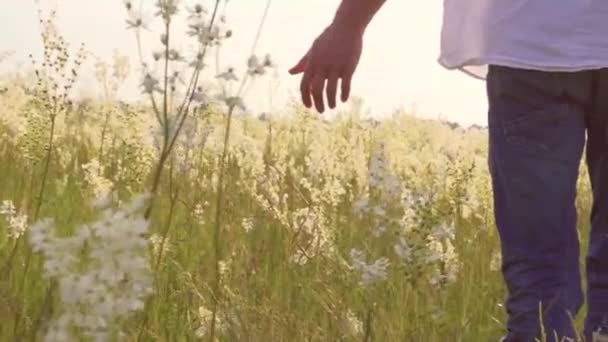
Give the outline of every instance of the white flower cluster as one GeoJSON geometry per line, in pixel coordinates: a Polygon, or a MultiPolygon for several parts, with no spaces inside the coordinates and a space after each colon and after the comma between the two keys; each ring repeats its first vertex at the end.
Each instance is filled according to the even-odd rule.
{"type": "Polygon", "coordinates": [[[344,331],[344,337],[358,338],[360,336],[364,333],[363,323],[356,315],[351,309],[347,309],[342,313],[340,321],[342,327],[342,331],[344,331]]]}
{"type": "Polygon", "coordinates": [[[330,255],[334,253],[335,249],[332,238],[331,233],[327,227],[324,216],[321,211],[306,207],[295,210],[292,214],[292,226],[297,240],[298,248],[294,254],[290,257],[290,261],[297,264],[302,265],[306,264],[309,260],[321,254],[330,255]]]}
{"type": "Polygon", "coordinates": [[[166,237],[164,238],[158,234],[155,233],[150,236],[149,240],[152,247],[152,251],[153,255],[156,259],[160,254],[161,256],[161,250],[163,256],[171,250],[170,243],[170,241],[166,237]]]}
{"type": "Polygon", "coordinates": [[[250,218],[243,218],[241,223],[242,227],[247,233],[251,232],[254,228],[254,222],[253,218],[249,217],[250,218]]]}
{"type": "MultiPolygon", "coordinates": [[[[198,310],[198,314],[199,326],[195,332],[195,335],[199,338],[205,338],[209,332],[212,324],[213,313],[204,306],[200,306],[198,310]]],[[[221,333],[225,331],[228,327],[227,323],[220,317],[223,316],[220,313],[216,314],[215,330],[221,333]]]]}
{"type": "Polygon", "coordinates": [[[397,197],[401,192],[401,185],[399,179],[389,172],[388,162],[385,148],[382,144],[371,157],[371,161],[370,165],[368,178],[369,184],[372,187],[378,188],[385,192],[387,197],[397,197]]]}
{"type": "Polygon", "coordinates": [[[7,236],[11,239],[15,240],[24,234],[27,229],[27,215],[18,213],[16,208],[11,200],[4,200],[0,208],[0,215],[4,216],[5,219],[8,225],[7,227],[8,229],[7,236]]]}
{"type": "Polygon", "coordinates": [[[395,252],[403,262],[408,263],[412,261],[413,260],[414,252],[414,248],[409,245],[405,239],[405,238],[401,237],[398,243],[394,245],[394,250],[395,252]]]}
{"type": "Polygon", "coordinates": [[[113,182],[109,180],[103,176],[104,169],[97,159],[93,159],[88,163],[81,165],[84,175],[84,179],[90,189],[93,193],[95,201],[104,201],[109,197],[114,186],[113,182]]]}
{"type": "Polygon", "coordinates": [[[275,66],[275,64],[272,60],[271,56],[267,53],[261,62],[259,57],[255,55],[250,56],[247,62],[248,72],[251,76],[264,75],[266,72],[266,68],[270,68],[275,66]]]}
{"type": "Polygon", "coordinates": [[[214,20],[213,27],[210,27],[211,18],[208,14],[208,10],[200,4],[198,4],[189,9],[188,26],[189,28],[188,35],[197,39],[200,44],[205,45],[221,45],[223,41],[233,36],[233,31],[228,27],[225,15],[219,16],[219,20],[214,20]]]}
{"type": "Polygon", "coordinates": [[[287,201],[289,197],[287,193],[282,193],[279,186],[281,181],[285,178],[286,172],[285,168],[281,165],[277,167],[269,167],[266,173],[260,176],[253,185],[248,183],[249,187],[248,191],[263,211],[269,214],[283,226],[288,228],[290,225],[290,219],[289,215],[287,201]]]}
{"type": "MultiPolygon", "coordinates": [[[[394,214],[389,216],[390,203],[399,202],[403,191],[403,188],[398,177],[390,173],[388,169],[388,161],[384,146],[380,146],[371,156],[371,159],[368,176],[368,189],[359,200],[354,203],[354,209],[357,215],[364,216],[372,220],[372,234],[376,237],[382,236],[387,230],[389,226],[401,226],[402,217],[396,219],[394,214]]],[[[405,205],[402,211],[407,212],[405,205]]],[[[404,212],[399,214],[404,217],[404,212]]]]}
{"type": "Polygon", "coordinates": [[[96,341],[107,341],[117,332],[115,325],[129,314],[144,308],[144,298],[152,292],[152,275],[146,254],[149,243],[144,236],[148,228],[148,222],[137,215],[145,205],[146,196],[140,196],[127,207],[118,211],[106,210],[100,220],[92,224],[80,227],[74,235],[69,237],[58,237],[53,233],[54,223],[51,219],[43,220],[32,227],[30,242],[34,251],[39,252],[45,257],[44,266],[45,276],[57,279],[62,304],[59,317],[55,318],[51,327],[46,336],[45,341],[64,341],[73,340],[72,331],[76,329],[96,341]]]}
{"type": "Polygon", "coordinates": [[[460,267],[460,262],[454,246],[452,242],[454,238],[454,229],[447,226],[440,226],[434,233],[428,237],[426,262],[434,266],[431,275],[431,285],[440,287],[442,285],[453,282],[456,280],[460,267]]]}
{"type": "Polygon", "coordinates": [[[197,224],[202,225],[206,224],[205,223],[205,217],[206,209],[209,205],[209,203],[205,201],[203,204],[199,203],[196,204],[193,210],[192,215],[194,219],[195,219],[197,224]]]}
{"type": "Polygon", "coordinates": [[[353,248],[350,253],[351,260],[353,269],[361,274],[361,278],[359,285],[366,288],[380,281],[386,280],[387,276],[387,270],[390,265],[390,263],[388,259],[384,257],[378,259],[372,263],[368,265],[364,252],[353,248]]]}

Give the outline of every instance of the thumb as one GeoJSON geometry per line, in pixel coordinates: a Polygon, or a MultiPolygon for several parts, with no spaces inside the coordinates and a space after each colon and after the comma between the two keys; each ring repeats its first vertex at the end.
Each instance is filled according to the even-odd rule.
{"type": "Polygon", "coordinates": [[[303,56],[297,64],[290,69],[289,68],[289,73],[292,75],[298,74],[302,72],[304,72],[308,62],[308,52],[307,54],[303,56]]]}

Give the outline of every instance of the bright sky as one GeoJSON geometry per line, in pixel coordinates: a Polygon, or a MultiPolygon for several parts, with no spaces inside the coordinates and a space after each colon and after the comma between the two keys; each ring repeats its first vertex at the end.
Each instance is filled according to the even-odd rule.
{"type": "MultiPolygon", "coordinates": [[[[366,33],[363,55],[353,82],[353,93],[364,98],[373,115],[386,115],[401,106],[409,110],[413,108],[419,116],[437,118],[439,114],[446,119],[468,125],[474,123],[485,125],[487,121],[487,108],[484,83],[460,72],[444,70],[437,62],[442,12],[442,1],[389,0],[377,15],[366,33]]],[[[340,0],[273,0],[257,51],[258,54],[271,53],[278,64],[279,89],[273,96],[273,105],[269,104],[269,81],[259,83],[249,94],[246,105],[257,111],[279,109],[289,97],[298,95],[299,77],[291,76],[286,72],[308,48],[313,40],[332,19],[340,0]]],[[[61,32],[74,47],[85,41],[88,51],[108,61],[114,49],[133,57],[132,64],[136,63],[136,50],[133,33],[126,30],[125,13],[122,0],[61,0],[58,13],[61,32]]],[[[0,0],[0,51],[11,50],[15,53],[8,63],[13,67],[30,53],[39,54],[40,42],[35,0],[0,0]]],[[[227,19],[235,34],[222,53],[222,62],[234,65],[241,71],[249,54],[254,37],[267,0],[229,0],[227,19]]],[[[96,86],[92,75],[87,75],[84,88],[91,92],[96,86]]],[[[135,93],[135,79],[123,88],[126,93],[135,93]]],[[[215,0],[201,0],[209,9],[215,0]]],[[[146,0],[149,9],[155,1],[146,0]]],[[[150,46],[147,50],[157,49],[157,46],[150,46]]],[[[39,0],[44,3],[50,0],[39,0]]]]}

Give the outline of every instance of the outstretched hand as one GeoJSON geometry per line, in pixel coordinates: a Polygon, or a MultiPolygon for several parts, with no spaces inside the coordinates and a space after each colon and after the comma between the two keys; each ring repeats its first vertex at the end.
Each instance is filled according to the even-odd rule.
{"type": "Polygon", "coordinates": [[[320,114],[325,111],[324,92],[326,92],[328,106],[332,109],[336,107],[338,80],[341,80],[341,101],[346,103],[350,94],[352,78],[358,64],[362,51],[363,33],[333,26],[328,26],[315,40],[309,50],[294,67],[288,71],[293,75],[303,73],[300,86],[301,95],[303,103],[307,108],[311,108],[314,100],[315,107],[320,114]]]}

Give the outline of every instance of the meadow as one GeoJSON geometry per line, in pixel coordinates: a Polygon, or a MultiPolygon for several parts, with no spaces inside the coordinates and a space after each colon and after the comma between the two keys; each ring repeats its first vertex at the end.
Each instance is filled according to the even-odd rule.
{"type": "MultiPolygon", "coordinates": [[[[162,0],[152,8],[161,27],[161,49],[156,52],[142,49],[140,35],[145,22],[137,13],[138,5],[125,0],[126,17],[141,59],[133,62],[118,53],[113,60],[96,63],[96,77],[104,93],[95,99],[75,100],[72,95],[87,53],[65,41],[50,15],[41,19],[44,59],[33,61],[32,72],[13,72],[0,78],[0,341],[497,341],[504,333],[505,311],[502,303],[506,294],[500,271],[500,249],[493,216],[491,184],[487,164],[487,129],[480,127],[465,128],[437,120],[424,120],[401,110],[382,120],[369,119],[358,106],[347,107],[329,119],[294,103],[279,113],[250,114],[241,96],[248,83],[266,76],[273,67],[271,56],[245,55],[246,67],[242,75],[231,69],[217,71],[215,77],[204,77],[205,63],[232,33],[223,27],[222,1],[185,8],[173,0],[162,0]],[[187,16],[187,35],[200,49],[191,56],[173,49],[169,28],[179,15],[187,16]],[[133,103],[118,101],[120,86],[130,72],[141,72],[141,102],[133,103]]],[[[586,251],[591,197],[586,169],[582,164],[577,203],[581,241],[586,251]]]]}

